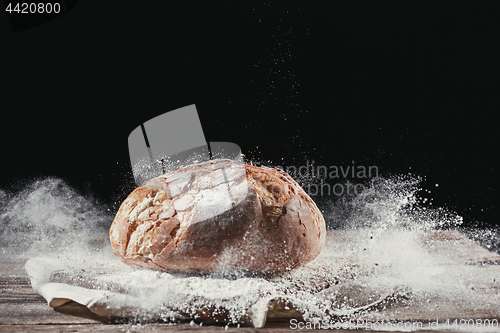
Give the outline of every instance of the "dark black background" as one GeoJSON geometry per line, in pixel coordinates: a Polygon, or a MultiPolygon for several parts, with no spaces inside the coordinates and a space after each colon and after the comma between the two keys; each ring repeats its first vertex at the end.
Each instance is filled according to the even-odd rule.
{"type": "Polygon", "coordinates": [[[299,2],[173,1],[146,0],[113,2],[82,1],[69,12],[50,22],[12,34],[6,14],[0,14],[2,60],[0,101],[2,146],[0,188],[9,192],[38,177],[53,176],[62,178],[76,188],[87,191],[116,208],[133,187],[128,156],[127,136],[140,123],[165,112],[191,104],[196,104],[207,141],[227,141],[237,143],[247,157],[282,165],[301,165],[313,160],[319,165],[377,165],[381,175],[413,173],[425,177],[422,187],[431,190],[434,204],[449,208],[464,216],[467,224],[475,220],[496,225],[498,132],[500,39],[499,13],[492,2],[438,1],[429,2],[317,1],[299,2]]]}

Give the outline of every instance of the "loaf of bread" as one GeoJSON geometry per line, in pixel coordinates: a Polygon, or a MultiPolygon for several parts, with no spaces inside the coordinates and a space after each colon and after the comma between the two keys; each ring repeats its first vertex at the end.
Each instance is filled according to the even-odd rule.
{"type": "Polygon", "coordinates": [[[313,260],[320,252],[325,240],[325,223],[321,213],[311,198],[289,175],[280,169],[239,164],[225,158],[192,165],[165,174],[145,182],[142,186],[135,189],[122,204],[111,226],[110,239],[114,253],[126,263],[133,266],[146,267],[172,272],[195,273],[208,273],[233,271],[245,274],[263,274],[287,271],[313,260]]]}

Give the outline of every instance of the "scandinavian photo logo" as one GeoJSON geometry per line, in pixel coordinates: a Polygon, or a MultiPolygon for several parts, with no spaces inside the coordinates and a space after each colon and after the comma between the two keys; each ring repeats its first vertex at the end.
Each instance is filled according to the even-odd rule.
{"type": "MultiPolygon", "coordinates": [[[[347,165],[315,165],[314,161],[307,160],[304,165],[296,166],[284,166],[278,165],[274,167],[281,169],[291,175],[303,188],[310,196],[332,196],[355,195],[362,193],[366,188],[365,184],[367,180],[379,177],[379,171],[378,166],[372,165],[361,165],[357,164],[353,161],[347,165]]],[[[278,191],[281,189],[275,189],[278,191]]]]}

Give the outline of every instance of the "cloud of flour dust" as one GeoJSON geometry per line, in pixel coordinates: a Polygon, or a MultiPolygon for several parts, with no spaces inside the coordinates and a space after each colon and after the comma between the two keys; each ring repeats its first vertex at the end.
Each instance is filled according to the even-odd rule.
{"type": "Polygon", "coordinates": [[[4,257],[14,260],[23,260],[30,257],[46,254],[55,254],[72,253],[83,251],[99,250],[109,247],[108,231],[113,219],[112,213],[108,211],[106,206],[99,204],[89,197],[80,194],[59,178],[47,178],[40,180],[36,180],[17,193],[9,194],[4,191],[0,190],[0,252],[4,257]]]}

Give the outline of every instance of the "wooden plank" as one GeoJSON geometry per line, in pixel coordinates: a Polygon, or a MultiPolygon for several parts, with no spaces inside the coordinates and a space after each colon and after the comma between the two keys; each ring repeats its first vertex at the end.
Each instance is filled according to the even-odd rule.
{"type": "MultiPolygon", "coordinates": [[[[280,324],[272,323],[261,329],[246,327],[226,326],[200,326],[196,324],[182,323],[184,324],[147,324],[135,325],[131,324],[115,325],[104,325],[90,324],[84,325],[80,324],[74,325],[10,325],[0,326],[0,332],[18,333],[31,332],[45,332],[49,333],[58,332],[73,332],[77,333],[98,332],[120,333],[124,332],[129,333],[183,332],[206,332],[219,333],[223,332],[244,333],[281,333],[297,331],[316,332],[327,332],[331,331],[341,333],[364,333],[368,331],[364,329],[333,329],[329,330],[321,329],[310,329],[302,330],[291,328],[289,324],[280,324]]],[[[465,330],[454,330],[446,329],[446,333],[459,333],[468,332],[465,330]]],[[[437,330],[422,329],[417,332],[424,333],[431,332],[435,333],[437,330]]],[[[373,332],[383,332],[379,330],[370,330],[373,332]]]]}
{"type": "MultiPolygon", "coordinates": [[[[12,325],[0,326],[0,332],[18,333],[31,332],[45,332],[49,333],[58,332],[75,332],[79,333],[96,332],[119,333],[117,332],[138,333],[176,332],[205,332],[220,333],[224,332],[243,333],[281,333],[299,331],[298,329],[291,330],[289,323],[280,324],[273,323],[261,329],[248,327],[226,326],[217,325],[207,326],[200,326],[197,324],[192,325],[187,322],[182,324],[159,324],[123,325],[100,325],[92,324],[84,325],[80,324],[76,325],[12,325]]],[[[333,332],[344,333],[361,333],[367,331],[360,329],[334,329],[333,332]]],[[[307,329],[306,332],[328,332],[328,330],[322,329],[307,329]]],[[[436,331],[421,330],[422,333],[436,331]]],[[[458,331],[445,331],[449,333],[460,332],[458,331]]]]}
{"type": "MultiPolygon", "coordinates": [[[[144,324],[136,325],[131,324],[101,325],[93,324],[83,325],[81,324],[75,325],[10,325],[0,326],[0,332],[10,332],[14,333],[27,332],[78,332],[82,333],[91,332],[107,332],[111,333],[120,332],[138,332],[142,333],[171,332],[215,332],[219,333],[224,332],[247,333],[264,333],[268,332],[279,333],[290,332],[289,325],[272,325],[263,329],[258,329],[250,327],[238,327],[233,325],[226,327],[221,325],[201,326],[197,324],[184,323],[178,324],[144,324]]],[[[336,330],[336,332],[343,333],[351,333],[356,332],[351,330],[336,330]]],[[[320,330],[308,330],[308,332],[320,332],[320,330]]]]}

